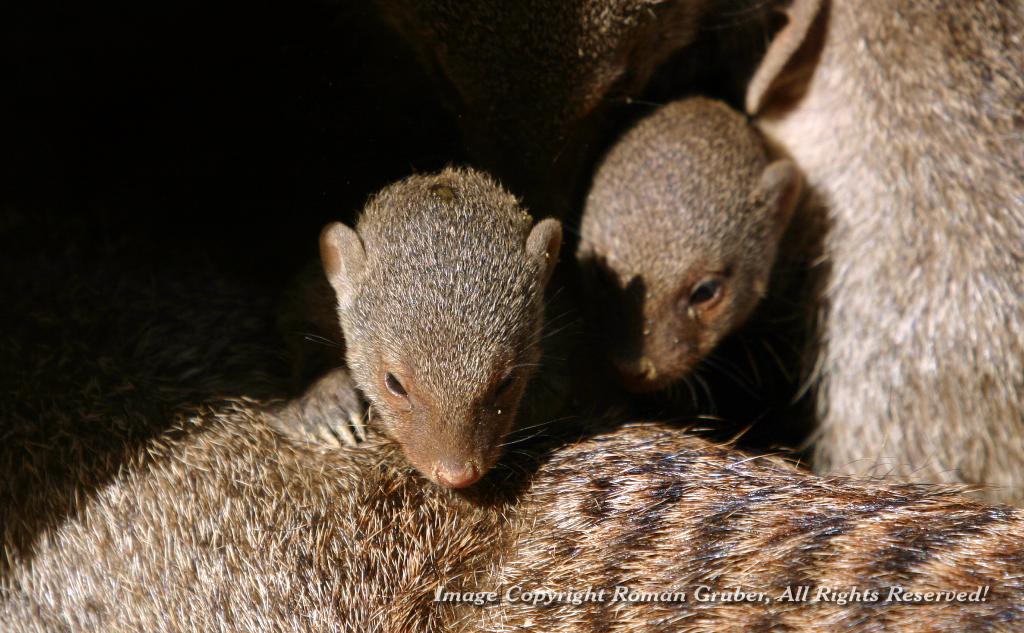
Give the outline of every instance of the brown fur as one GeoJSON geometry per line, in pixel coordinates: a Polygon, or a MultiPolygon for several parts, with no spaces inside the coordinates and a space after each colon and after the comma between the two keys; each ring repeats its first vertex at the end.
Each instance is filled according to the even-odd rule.
{"type": "MultiPolygon", "coordinates": [[[[545,286],[556,263],[561,240],[560,224],[552,219],[533,224],[533,218],[489,177],[471,170],[446,169],[438,174],[410,177],[386,188],[369,201],[354,230],[338,223],[327,226],[321,235],[321,254],[327,280],[332,285],[343,336],[347,368],[337,369],[333,380],[342,401],[358,407],[355,387],[371,403],[376,422],[401,445],[408,459],[422,474],[442,484],[460,488],[472,484],[496,462],[507,433],[512,429],[523,394],[539,360],[545,286]]],[[[298,425],[304,435],[316,435],[319,431],[298,425]]]]}
{"type": "Polygon", "coordinates": [[[296,405],[269,409],[245,396],[266,400],[286,390],[287,370],[280,362],[266,286],[247,287],[187,252],[111,254],[80,225],[34,234],[11,220],[10,266],[0,277],[17,319],[0,342],[4,383],[14,397],[0,400],[3,549],[9,565],[0,570],[0,631],[338,631],[536,630],[709,631],[744,629],[877,631],[1014,630],[1021,628],[1024,563],[1020,512],[972,503],[947,491],[923,486],[869,485],[813,477],[765,458],[755,459],[658,426],[637,426],[583,440],[571,430],[527,451],[514,451],[473,491],[454,492],[429,484],[408,467],[397,446],[376,434],[360,449],[327,450],[285,439],[271,428],[279,415],[308,415],[296,405]],[[871,587],[899,582],[911,589],[991,587],[986,602],[937,605],[778,603],[771,608],[723,603],[561,607],[437,605],[430,600],[437,585],[484,589],[570,577],[573,585],[630,582],[642,588],[707,585],[776,589],[789,583],[871,587]]]}
{"type": "Polygon", "coordinates": [[[885,4],[864,0],[838,2],[795,2],[792,23],[771,45],[764,67],[753,80],[747,104],[769,136],[796,159],[829,212],[826,276],[820,307],[824,317],[814,367],[818,370],[820,426],[815,464],[818,471],[890,476],[908,480],[991,484],[984,494],[991,499],[1020,502],[1024,497],[1024,245],[1024,120],[1023,116],[1024,11],[1018,2],[901,1],[885,4]]]}
{"type": "Polygon", "coordinates": [[[203,254],[191,249],[172,254],[116,232],[121,229],[86,216],[53,220],[51,214],[1,210],[0,223],[4,224],[0,293],[5,299],[0,340],[0,504],[0,577],[12,566],[29,564],[37,539],[80,511],[84,499],[103,488],[127,460],[135,458],[152,438],[166,432],[171,420],[201,403],[242,396],[261,398],[280,397],[287,391],[272,315],[272,290],[263,279],[259,284],[222,273],[203,254]]]}
{"type": "Polygon", "coordinates": [[[377,436],[360,448],[325,451],[285,441],[270,430],[261,408],[240,402],[184,420],[178,440],[163,436],[149,443],[144,459],[130,463],[96,495],[83,500],[78,516],[38,543],[32,564],[13,570],[0,605],[0,624],[5,631],[53,630],[156,631],[222,630],[391,631],[676,631],[680,630],[907,631],[1016,630],[1024,623],[1024,518],[1016,510],[975,504],[949,492],[922,486],[870,485],[814,477],[768,459],[753,459],[678,432],[644,424],[562,446],[538,461],[536,451],[513,458],[471,494],[453,492],[412,476],[395,447],[377,436]],[[432,602],[438,585],[452,591],[595,588],[691,591],[687,602],[535,606],[503,601],[487,606],[432,602]],[[737,587],[778,596],[791,585],[880,592],[879,602],[700,603],[691,594],[699,584],[720,592],[737,587]],[[914,592],[989,588],[984,602],[909,604],[883,602],[893,584],[914,592]]]}
{"type": "Polygon", "coordinates": [[[753,0],[632,0],[617,2],[590,0],[496,2],[376,0],[384,16],[412,44],[425,64],[450,90],[451,102],[459,116],[466,142],[476,164],[498,175],[533,204],[553,204],[548,213],[562,214],[582,159],[603,131],[602,121],[610,108],[640,94],[660,66],[675,53],[702,43],[699,66],[714,67],[718,48],[727,49],[729,65],[741,65],[738,58],[756,49],[769,29],[770,4],[753,0]]]}
{"type": "Polygon", "coordinates": [[[637,123],[618,140],[598,167],[582,218],[578,257],[584,266],[598,269],[605,282],[592,287],[592,296],[607,298],[599,307],[611,340],[613,362],[627,387],[645,392],[678,382],[727,335],[744,323],[766,292],[777,248],[799,196],[801,179],[790,161],[770,163],[761,139],[744,117],[720,102],[697,97],[666,104],[637,123]]]}

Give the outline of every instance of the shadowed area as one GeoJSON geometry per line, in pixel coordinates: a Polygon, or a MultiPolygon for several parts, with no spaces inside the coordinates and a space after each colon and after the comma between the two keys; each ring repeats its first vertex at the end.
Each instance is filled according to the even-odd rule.
{"type": "Polygon", "coordinates": [[[435,169],[460,156],[448,123],[407,50],[358,3],[180,4],[153,6],[106,1],[88,6],[21,3],[0,9],[0,39],[8,64],[7,92],[0,109],[0,296],[0,543],[0,574],[27,557],[39,536],[79,512],[84,502],[128,464],[145,459],[148,442],[180,433],[172,428],[202,407],[231,398],[269,398],[287,394],[286,346],[275,326],[279,296],[299,268],[315,256],[318,228],[330,219],[349,219],[373,190],[412,171],[435,169]]]}

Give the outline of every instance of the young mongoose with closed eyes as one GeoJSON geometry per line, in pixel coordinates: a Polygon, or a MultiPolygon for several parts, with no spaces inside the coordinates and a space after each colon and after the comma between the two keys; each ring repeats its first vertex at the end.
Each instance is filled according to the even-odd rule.
{"type": "Polygon", "coordinates": [[[802,179],[790,160],[770,161],[761,138],[745,117],[721,102],[694,96],[662,106],[627,130],[608,152],[597,169],[583,212],[578,260],[595,274],[588,275],[593,298],[601,297],[599,310],[607,322],[611,360],[625,387],[638,392],[660,389],[681,379],[727,335],[745,322],[765,293],[780,240],[799,198],[802,179]]]}
{"type": "Polygon", "coordinates": [[[532,217],[490,177],[471,169],[448,169],[437,174],[411,176],[382,190],[367,203],[355,229],[335,222],[323,229],[319,243],[324,272],[336,299],[336,313],[344,340],[346,366],[327,374],[301,403],[305,421],[288,429],[308,436],[322,434],[325,426],[347,425],[349,420],[325,412],[357,406],[356,387],[370,403],[375,419],[422,475],[446,487],[461,488],[475,483],[498,460],[503,439],[513,426],[522,395],[539,361],[545,287],[556,263],[562,238],[560,222],[549,218],[534,224],[532,217]]]}
{"type": "Polygon", "coordinates": [[[771,44],[747,94],[747,109],[770,140],[798,161],[814,193],[822,200],[830,227],[824,239],[823,278],[814,304],[823,316],[807,366],[816,369],[819,428],[814,463],[819,472],[892,477],[906,480],[984,484],[987,499],[1024,503],[1024,115],[1024,5],[1019,2],[959,2],[948,0],[843,1],[796,0],[789,8],[790,21],[771,44]]]}

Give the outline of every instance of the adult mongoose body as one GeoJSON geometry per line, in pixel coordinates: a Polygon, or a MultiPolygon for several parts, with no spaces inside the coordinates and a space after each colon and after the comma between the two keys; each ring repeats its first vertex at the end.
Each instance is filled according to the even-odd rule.
{"type": "Polygon", "coordinates": [[[0,400],[4,566],[0,568],[0,631],[471,630],[549,628],[556,631],[786,628],[798,630],[1015,630],[1021,627],[1021,519],[1019,511],[977,504],[940,488],[861,484],[810,476],[787,466],[715,446],[674,429],[640,425],[597,436],[601,420],[582,420],[588,431],[553,425],[564,434],[519,447],[477,487],[452,492],[415,477],[396,444],[374,433],[362,447],[327,450],[276,433],[276,417],[305,415],[297,402],[263,405],[288,387],[266,287],[245,285],[183,249],[177,257],[105,255],[110,243],[93,238],[83,226],[57,233],[41,219],[41,231],[16,230],[12,248],[17,264],[0,275],[22,318],[0,343],[5,383],[16,397],[0,400]],[[433,601],[437,589],[511,589],[515,582],[524,587],[617,583],[646,591],[686,587],[689,602],[535,605],[518,602],[485,606],[433,601]],[[816,602],[697,602],[694,584],[721,593],[732,585],[754,592],[814,585],[844,594],[816,602]],[[911,592],[989,588],[983,600],[923,604],[854,598],[848,588],[871,590],[899,584],[911,592]]]}
{"type": "Polygon", "coordinates": [[[371,432],[367,444],[330,451],[284,439],[267,425],[267,409],[241,401],[187,418],[172,435],[153,439],[139,462],[129,463],[102,489],[81,500],[78,513],[37,543],[30,562],[12,570],[0,599],[0,628],[13,632],[40,630],[169,631],[207,630],[408,631],[673,631],[684,630],[899,631],[1017,630],[1024,620],[1024,519],[1016,509],[978,504],[941,488],[819,478],[768,458],[755,458],[658,425],[633,425],[605,434],[532,445],[469,491],[451,491],[413,476],[394,444],[371,432]],[[605,597],[573,604],[571,595],[547,600],[548,592],[583,592],[588,588],[605,597]],[[661,601],[615,596],[619,588],[671,597],[661,601]],[[540,603],[522,601],[526,592],[541,595],[540,603]],[[496,593],[476,606],[475,595],[496,593]],[[460,599],[438,599],[446,591],[460,599]]]}
{"type": "MultiPolygon", "coordinates": [[[[344,342],[345,365],[320,380],[335,387],[313,391],[329,395],[332,405],[360,406],[353,391],[357,388],[371,405],[374,421],[402,446],[407,458],[425,476],[445,486],[464,487],[474,483],[499,459],[502,441],[513,425],[522,396],[540,358],[545,286],[557,261],[561,240],[561,225],[552,218],[535,223],[514,197],[480,171],[450,168],[436,174],[411,176],[382,190],[367,203],[355,229],[336,222],[322,230],[320,246],[326,281],[323,300],[334,304],[344,342]]],[[[297,426],[305,435],[317,434],[321,426],[297,426]]],[[[313,409],[324,406],[313,395],[304,400],[313,409]]],[[[330,421],[329,417],[309,415],[305,419],[330,421]]],[[[333,421],[346,426],[348,414],[333,421]]]]}
{"type": "Polygon", "coordinates": [[[583,212],[578,260],[592,271],[593,296],[609,299],[597,304],[611,342],[610,357],[625,386],[637,391],[653,391],[679,381],[727,335],[743,324],[766,293],[779,242],[789,222],[801,190],[801,176],[789,160],[770,161],[762,139],[745,116],[721,102],[693,96],[662,106],[636,123],[619,138],[599,164],[583,212]]]}
{"type": "Polygon", "coordinates": [[[1024,501],[1024,100],[1024,7],[1018,2],[900,1],[882,4],[865,0],[792,3],[790,24],[776,37],[750,85],[747,106],[771,139],[797,161],[828,214],[820,300],[821,326],[809,365],[817,371],[820,432],[816,442],[815,468],[822,473],[854,473],[911,480],[987,484],[982,493],[992,500],[1024,501]]]}

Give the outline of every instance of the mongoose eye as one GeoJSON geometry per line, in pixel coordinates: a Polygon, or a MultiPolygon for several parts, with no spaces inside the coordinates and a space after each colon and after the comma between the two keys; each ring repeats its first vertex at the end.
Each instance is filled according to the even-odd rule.
{"type": "Polygon", "coordinates": [[[722,282],[717,279],[706,279],[698,284],[692,291],[689,300],[690,306],[706,306],[716,301],[721,293],[722,282]]]}
{"type": "Polygon", "coordinates": [[[398,397],[407,397],[407,391],[398,379],[390,372],[385,375],[384,383],[389,392],[398,397]]]}

